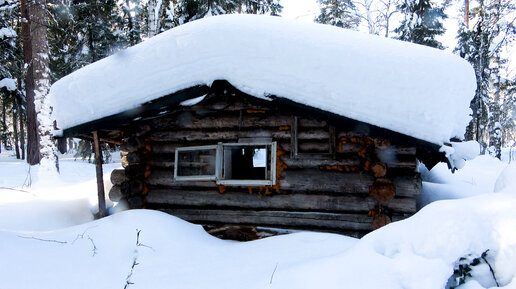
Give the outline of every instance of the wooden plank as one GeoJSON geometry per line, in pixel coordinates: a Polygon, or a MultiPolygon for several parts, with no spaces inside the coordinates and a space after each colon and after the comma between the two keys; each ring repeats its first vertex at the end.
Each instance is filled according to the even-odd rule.
{"type": "MultiPolygon", "coordinates": [[[[256,194],[251,195],[246,192],[227,192],[222,194],[217,191],[201,191],[162,189],[151,189],[147,196],[147,203],[151,204],[164,205],[196,207],[230,207],[250,209],[299,210],[325,211],[342,212],[362,212],[366,213],[377,205],[376,199],[370,197],[348,196],[312,195],[296,193],[290,194],[276,194],[260,197],[256,194]]],[[[394,211],[401,213],[416,213],[416,201],[411,198],[398,198],[385,203],[383,206],[394,211]]]]}
{"type": "Polygon", "coordinates": [[[105,200],[105,195],[103,177],[103,173],[102,166],[103,160],[98,133],[97,131],[93,131],[93,141],[95,157],[96,173],[97,185],[98,195],[99,217],[101,218],[107,215],[105,200]]]}
{"type": "Polygon", "coordinates": [[[314,228],[323,229],[346,230],[368,231],[372,230],[372,225],[373,219],[364,214],[349,214],[331,213],[309,212],[264,211],[219,210],[181,209],[161,209],[163,211],[188,221],[198,223],[241,224],[293,228],[314,228]]]}

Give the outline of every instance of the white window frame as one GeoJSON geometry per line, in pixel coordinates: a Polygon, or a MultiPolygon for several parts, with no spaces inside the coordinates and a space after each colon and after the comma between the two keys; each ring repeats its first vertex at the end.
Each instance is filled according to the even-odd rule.
{"type": "Polygon", "coordinates": [[[205,146],[184,147],[176,148],[175,154],[174,171],[174,179],[177,181],[190,181],[217,180],[220,176],[217,174],[221,171],[218,168],[220,162],[219,158],[221,154],[219,152],[220,147],[217,145],[209,145],[205,146]],[[215,173],[214,175],[209,175],[187,176],[177,176],[178,171],[178,167],[179,155],[180,152],[191,151],[197,151],[199,150],[216,150],[215,173]]]}
{"type": "Polygon", "coordinates": [[[220,143],[216,145],[185,147],[176,148],[174,170],[174,179],[177,181],[215,181],[217,185],[232,186],[272,186],[276,184],[276,169],[277,147],[277,143],[272,141],[270,142],[254,142],[232,143],[220,143]],[[223,179],[222,176],[222,172],[224,168],[224,147],[243,147],[246,146],[265,146],[266,148],[270,147],[271,151],[270,162],[270,180],[245,180],[223,179]],[[178,168],[179,152],[186,151],[205,150],[215,149],[216,151],[215,175],[191,176],[178,176],[177,174],[178,168]]]}

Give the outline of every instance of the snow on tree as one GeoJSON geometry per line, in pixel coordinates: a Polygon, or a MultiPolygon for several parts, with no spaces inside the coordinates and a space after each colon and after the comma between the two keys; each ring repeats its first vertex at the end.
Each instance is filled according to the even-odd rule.
{"type": "Polygon", "coordinates": [[[34,101],[38,127],[39,142],[40,164],[41,170],[46,171],[58,171],[58,166],[57,151],[53,137],[52,108],[47,97],[49,92],[50,86],[49,51],[47,37],[47,13],[45,0],[36,0],[29,6],[29,11],[31,23],[31,27],[30,31],[32,47],[32,59],[34,83],[34,101]]]}
{"type": "Polygon", "coordinates": [[[240,1],[236,0],[178,0],[174,10],[174,22],[175,26],[179,25],[195,20],[209,16],[219,15],[223,14],[234,13],[240,6],[240,1]]]}
{"type": "Polygon", "coordinates": [[[457,52],[474,66],[477,80],[477,90],[470,106],[473,112],[473,118],[466,131],[466,139],[475,139],[494,156],[500,157],[501,148],[508,139],[502,135],[506,130],[502,125],[514,126],[511,121],[514,102],[511,102],[511,95],[510,82],[506,78],[505,68],[506,60],[502,55],[503,48],[514,39],[516,34],[515,19],[510,16],[516,9],[510,0],[482,0],[469,12],[473,25],[469,30],[464,22],[461,26],[459,32],[457,52]]]}
{"type": "Polygon", "coordinates": [[[431,0],[404,0],[399,7],[400,12],[404,15],[404,18],[399,26],[393,31],[399,35],[395,38],[402,40],[437,48],[443,49],[442,43],[435,39],[438,36],[444,34],[445,30],[443,24],[443,20],[448,17],[444,12],[445,6],[437,7],[431,0]]]}
{"type": "Polygon", "coordinates": [[[339,27],[351,29],[357,29],[360,20],[356,12],[357,9],[354,3],[350,0],[318,0],[320,7],[320,14],[316,17],[315,21],[319,23],[328,24],[339,27]]]}

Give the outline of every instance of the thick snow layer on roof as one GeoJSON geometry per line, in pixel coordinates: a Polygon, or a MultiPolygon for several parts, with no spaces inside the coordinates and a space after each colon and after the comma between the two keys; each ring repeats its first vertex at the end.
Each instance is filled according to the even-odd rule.
{"type": "Polygon", "coordinates": [[[470,118],[469,104],[475,89],[475,78],[471,66],[461,58],[445,52],[422,46],[346,30],[331,26],[298,22],[277,17],[249,15],[227,15],[207,18],[174,28],[126,50],[87,66],[61,79],[52,86],[51,95],[58,126],[64,129],[134,108],[147,101],[199,84],[211,85],[214,80],[225,79],[242,91],[257,97],[275,95],[337,114],[392,130],[437,144],[447,141],[452,137],[462,138],[470,118]]]}

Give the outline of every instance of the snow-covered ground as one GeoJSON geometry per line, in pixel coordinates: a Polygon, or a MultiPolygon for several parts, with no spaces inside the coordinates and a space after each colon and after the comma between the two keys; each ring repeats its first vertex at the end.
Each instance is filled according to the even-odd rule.
{"type": "MultiPolygon", "coordinates": [[[[1,152],[0,161],[0,288],[239,288],[444,288],[461,258],[465,258],[461,263],[470,263],[477,259],[478,265],[472,266],[471,277],[461,288],[484,288],[497,287],[489,264],[500,287],[516,289],[516,165],[502,162],[485,155],[467,162],[464,168],[452,175],[443,163],[430,171],[421,168],[426,180],[419,204],[424,204],[437,199],[453,199],[432,202],[411,218],[387,226],[358,239],[333,234],[305,232],[279,236],[245,243],[220,240],[209,235],[200,227],[163,213],[147,210],[124,211],[94,222],[92,214],[95,210],[96,189],[94,165],[62,155],[60,164],[61,174],[59,180],[38,179],[37,168],[32,168],[29,176],[29,166],[1,152]],[[22,186],[31,179],[32,187],[22,186]],[[479,258],[486,251],[485,258],[479,258]]],[[[106,175],[119,164],[104,165],[106,175]]]]}

